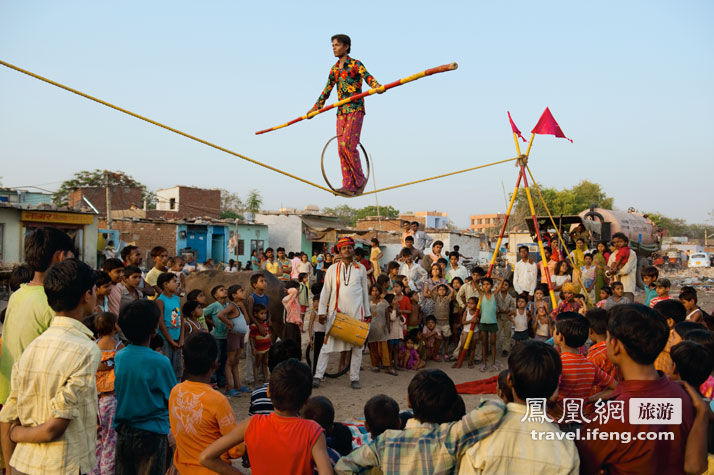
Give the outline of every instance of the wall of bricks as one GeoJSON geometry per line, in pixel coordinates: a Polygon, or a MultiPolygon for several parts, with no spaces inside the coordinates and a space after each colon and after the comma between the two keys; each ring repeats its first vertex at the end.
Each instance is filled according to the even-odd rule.
{"type": "Polygon", "coordinates": [[[220,218],[220,190],[203,189],[179,186],[178,213],[178,218],[184,218],[205,217],[220,218]]]}
{"type": "MultiPolygon", "coordinates": [[[[152,265],[147,260],[148,252],[155,246],[162,246],[166,248],[171,256],[176,255],[177,235],[177,225],[173,223],[160,223],[124,220],[113,220],[113,228],[119,230],[121,240],[125,242],[133,242],[138,246],[147,266],[152,265]]],[[[100,221],[100,227],[105,226],[106,221],[100,221]]]]}
{"type": "MultiPolygon", "coordinates": [[[[86,197],[97,209],[102,217],[106,215],[106,191],[105,187],[84,187],[73,190],[68,197],[68,203],[70,208],[83,204],[82,197],[86,197]]],[[[141,189],[137,187],[121,187],[111,186],[111,192],[112,210],[119,210],[129,209],[133,206],[139,208],[143,208],[143,202],[141,189]]]]}

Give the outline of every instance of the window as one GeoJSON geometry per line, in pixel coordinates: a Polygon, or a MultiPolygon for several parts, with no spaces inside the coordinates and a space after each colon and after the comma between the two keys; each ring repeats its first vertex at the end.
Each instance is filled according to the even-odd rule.
{"type": "Polygon", "coordinates": [[[265,248],[264,241],[265,240],[251,240],[251,255],[253,251],[262,250],[265,248]]]}
{"type": "Polygon", "coordinates": [[[170,198],[169,203],[169,209],[174,211],[176,203],[176,199],[174,198],[170,198]]]}
{"type": "Polygon", "coordinates": [[[236,255],[243,255],[245,251],[244,250],[244,240],[240,239],[242,240],[238,240],[238,244],[237,248],[236,255]]]}

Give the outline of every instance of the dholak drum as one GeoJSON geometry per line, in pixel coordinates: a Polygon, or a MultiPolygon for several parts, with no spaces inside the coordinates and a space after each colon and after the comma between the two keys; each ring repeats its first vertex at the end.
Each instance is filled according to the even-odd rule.
{"type": "Polygon", "coordinates": [[[328,335],[346,342],[354,346],[360,347],[364,345],[369,331],[369,323],[361,321],[347,315],[337,312],[334,322],[328,333],[328,335]]]}

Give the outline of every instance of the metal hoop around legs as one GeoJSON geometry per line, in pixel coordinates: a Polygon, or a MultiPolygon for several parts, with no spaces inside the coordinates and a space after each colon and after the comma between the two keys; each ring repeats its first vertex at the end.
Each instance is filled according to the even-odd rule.
{"type": "MultiPolygon", "coordinates": [[[[334,136],[327,142],[323,149],[321,157],[321,169],[323,177],[327,185],[332,191],[336,195],[349,198],[355,197],[361,195],[361,193],[357,195],[348,195],[341,193],[334,188],[329,181],[326,174],[325,169],[324,160],[326,151],[331,142],[337,138],[337,136],[334,136]]],[[[360,143],[358,144],[361,149],[364,156],[366,166],[365,185],[368,181],[370,176],[370,164],[369,157],[364,146],[360,143]]]]}

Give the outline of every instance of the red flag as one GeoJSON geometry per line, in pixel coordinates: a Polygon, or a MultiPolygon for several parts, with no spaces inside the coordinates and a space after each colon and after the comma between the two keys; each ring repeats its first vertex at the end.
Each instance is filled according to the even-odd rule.
{"type": "Polygon", "coordinates": [[[553,135],[559,138],[565,138],[572,143],[573,141],[565,136],[549,109],[546,107],[538,122],[535,126],[532,131],[533,134],[544,134],[553,135]]]}
{"type": "Polygon", "coordinates": [[[520,131],[515,124],[512,119],[509,111],[507,111],[508,116],[510,124],[512,128],[513,133],[515,134],[523,140],[523,142],[527,142],[527,141],[522,135],[520,131]]]}

